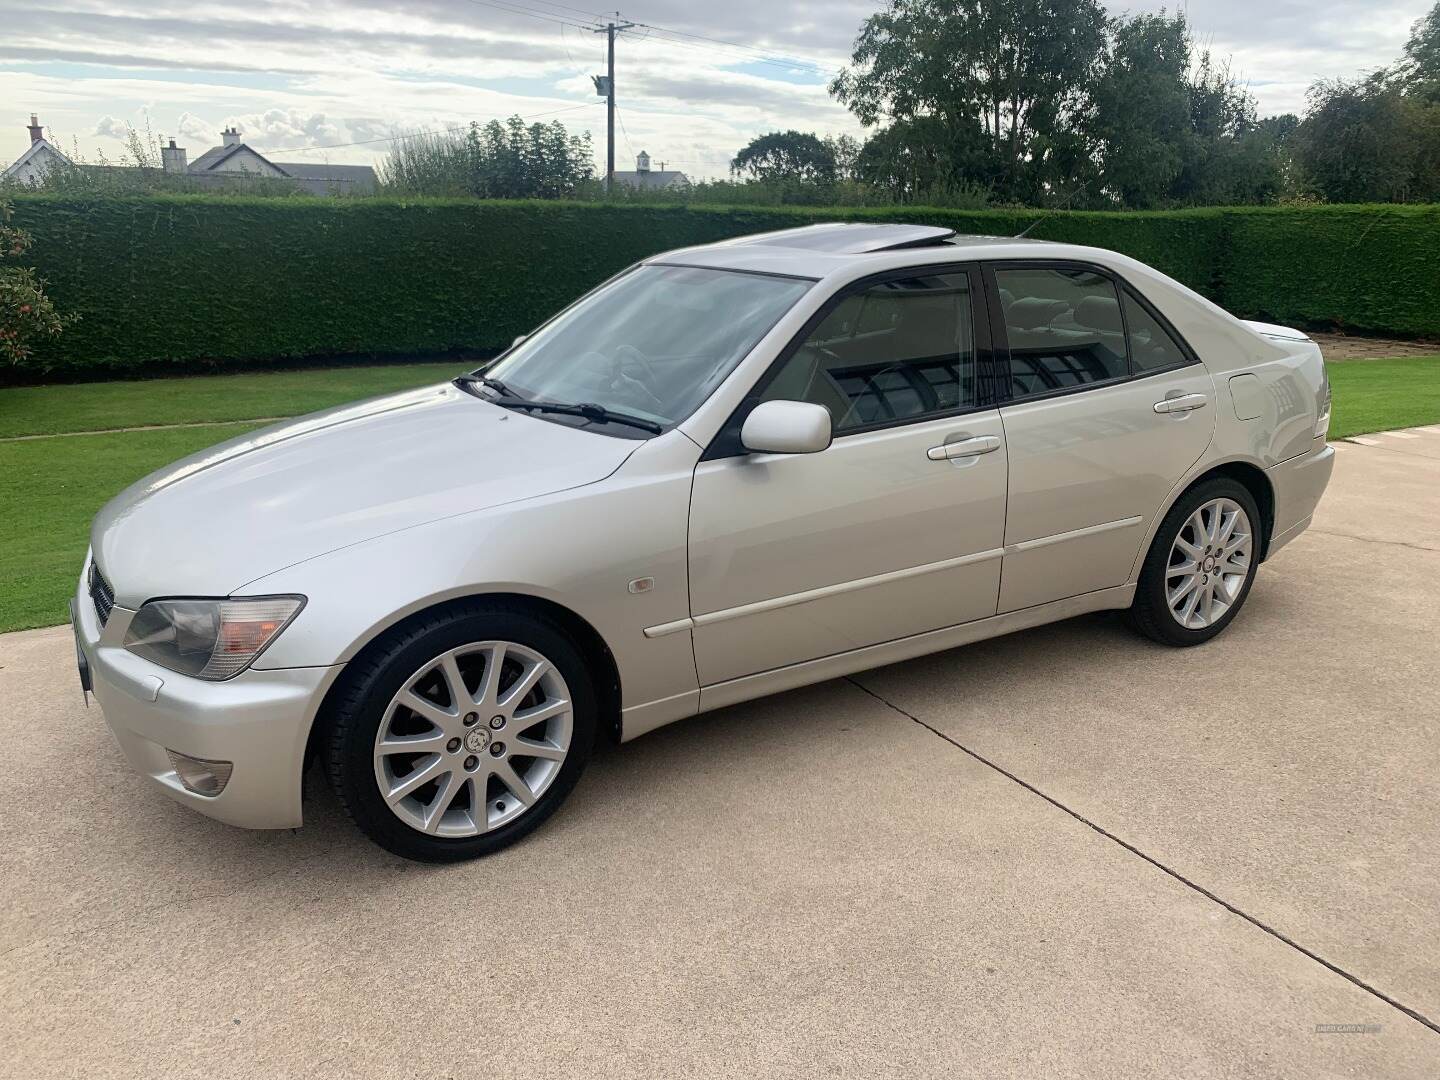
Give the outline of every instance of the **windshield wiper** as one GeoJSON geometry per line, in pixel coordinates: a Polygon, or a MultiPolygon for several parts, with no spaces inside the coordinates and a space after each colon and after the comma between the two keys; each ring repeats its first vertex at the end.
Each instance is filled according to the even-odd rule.
{"type": "Polygon", "coordinates": [[[484,375],[471,372],[460,375],[453,380],[454,384],[463,388],[478,385],[488,387],[504,397],[518,399],[519,395],[516,394],[500,380],[484,375]]]}
{"type": "Polygon", "coordinates": [[[613,423],[631,426],[657,435],[663,433],[663,427],[659,424],[646,419],[610,409],[595,403],[585,402],[572,404],[568,403],[527,399],[511,396],[503,396],[494,403],[501,406],[554,414],[578,416],[597,423],[613,423]]]}

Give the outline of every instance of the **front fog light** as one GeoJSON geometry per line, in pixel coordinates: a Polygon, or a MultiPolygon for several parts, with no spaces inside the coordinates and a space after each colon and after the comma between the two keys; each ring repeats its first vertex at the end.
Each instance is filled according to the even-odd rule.
{"type": "Polygon", "coordinates": [[[166,748],[166,753],[182,785],[188,790],[196,794],[207,797],[216,797],[224,790],[233,771],[233,763],[194,758],[166,748]]]}

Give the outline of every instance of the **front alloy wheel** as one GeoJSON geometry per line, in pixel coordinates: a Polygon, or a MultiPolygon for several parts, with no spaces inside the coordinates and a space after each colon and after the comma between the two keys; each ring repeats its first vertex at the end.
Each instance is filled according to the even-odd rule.
{"type": "Polygon", "coordinates": [[[568,795],[588,760],[596,726],[595,693],[584,654],[564,628],[537,611],[474,600],[409,621],[372,644],[348,666],[329,710],[325,756],[331,784],[357,825],[380,845],[401,856],[424,861],[455,861],[492,853],[513,843],[540,825],[568,795]]]}
{"type": "Polygon", "coordinates": [[[532,807],[558,775],[568,752],[573,728],[569,688],[553,663],[534,650],[518,643],[489,641],[452,649],[422,665],[394,696],[377,731],[374,752],[375,779],[387,805],[402,822],[423,833],[448,837],[467,837],[485,833],[513,821],[532,807]]]}

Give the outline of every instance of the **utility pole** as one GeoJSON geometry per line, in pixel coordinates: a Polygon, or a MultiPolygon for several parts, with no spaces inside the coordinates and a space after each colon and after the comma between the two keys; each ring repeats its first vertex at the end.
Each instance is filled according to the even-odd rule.
{"type": "Polygon", "coordinates": [[[614,76],[615,42],[617,33],[635,26],[631,22],[611,23],[602,28],[594,28],[592,32],[607,34],[607,74],[603,76],[592,76],[597,94],[606,98],[607,108],[607,164],[604,190],[608,194],[613,190],[615,167],[615,80],[614,76]]]}

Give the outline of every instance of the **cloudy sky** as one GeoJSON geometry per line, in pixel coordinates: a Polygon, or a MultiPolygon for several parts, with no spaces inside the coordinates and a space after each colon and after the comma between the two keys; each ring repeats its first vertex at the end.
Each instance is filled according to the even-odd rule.
{"type": "MultiPolygon", "coordinates": [[[[237,124],[250,144],[280,160],[374,162],[396,132],[443,129],[515,113],[594,132],[597,157],[603,155],[604,113],[588,77],[604,70],[604,38],[588,28],[605,16],[581,0],[288,0],[0,0],[0,165],[11,161],[28,146],[27,115],[37,113],[53,142],[90,160],[119,155],[128,124],[178,142],[194,157],[218,141],[221,128],[237,124]]],[[[638,0],[623,16],[642,25],[623,35],[617,49],[618,167],[627,168],[638,150],[694,176],[722,176],[733,153],[756,134],[782,128],[859,133],[850,116],[824,92],[829,75],[844,62],[859,25],[881,0],[670,0],[638,0]]],[[[1189,0],[1189,16],[1196,32],[1256,94],[1262,114],[1301,110],[1306,87],[1317,78],[1353,77],[1393,60],[1431,0],[1189,0]]],[[[1159,9],[1162,2],[1110,3],[1114,11],[1159,9]]]]}

